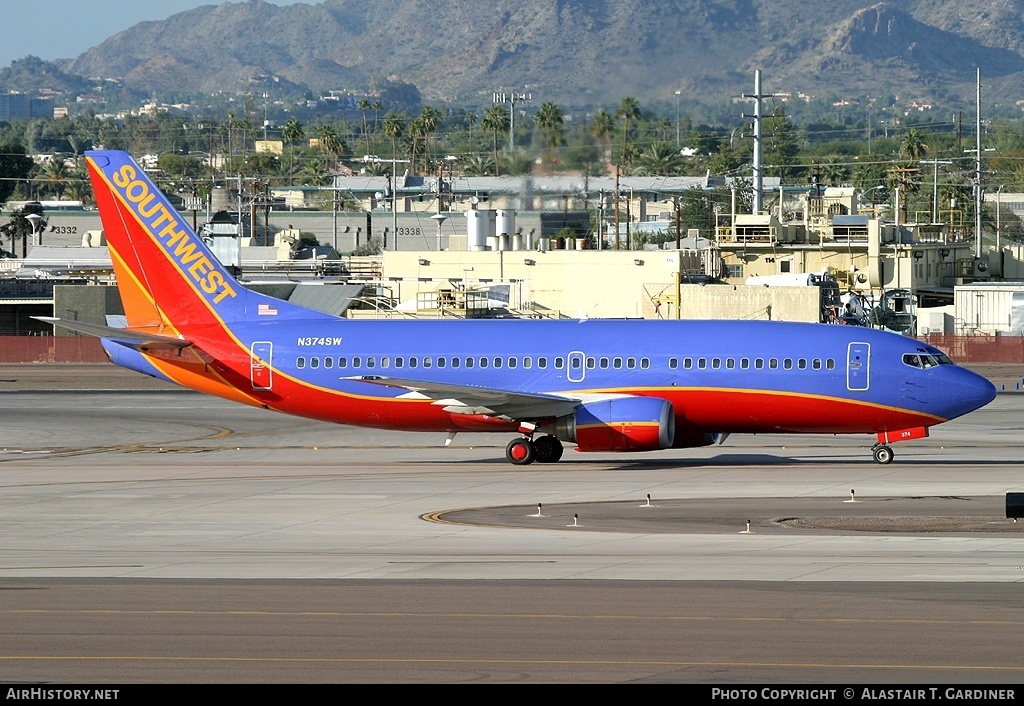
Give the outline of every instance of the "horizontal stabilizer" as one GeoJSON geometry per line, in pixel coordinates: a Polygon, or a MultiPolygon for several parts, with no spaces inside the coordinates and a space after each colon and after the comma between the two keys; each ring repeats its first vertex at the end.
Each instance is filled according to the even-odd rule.
{"type": "Polygon", "coordinates": [[[167,349],[181,349],[192,345],[190,341],[179,338],[154,334],[146,332],[123,328],[118,328],[78,321],[49,317],[38,316],[33,318],[67,329],[110,340],[135,348],[150,349],[162,348],[167,349]]]}

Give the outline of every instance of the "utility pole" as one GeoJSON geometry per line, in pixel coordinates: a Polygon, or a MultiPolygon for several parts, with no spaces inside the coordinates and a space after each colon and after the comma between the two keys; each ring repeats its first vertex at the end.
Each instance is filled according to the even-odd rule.
{"type": "Polygon", "coordinates": [[[975,167],[976,172],[975,193],[975,218],[976,248],[975,257],[981,258],[982,254],[982,195],[983,191],[982,180],[982,157],[981,134],[981,89],[980,66],[977,70],[976,93],[976,144],[975,167]]]}
{"type": "Polygon", "coordinates": [[[676,102],[676,148],[679,149],[681,145],[680,128],[680,104],[681,90],[675,90],[676,102]]]}
{"type": "Polygon", "coordinates": [[[616,165],[615,186],[615,203],[614,207],[615,215],[615,250],[620,250],[620,240],[619,233],[620,221],[619,206],[620,194],[619,183],[620,169],[618,165],[616,165]]]}
{"type": "Polygon", "coordinates": [[[938,223],[938,218],[937,184],[937,168],[939,164],[947,165],[951,165],[953,161],[947,160],[920,160],[921,164],[933,164],[933,185],[932,208],[932,223],[938,223]]]}
{"type": "Polygon", "coordinates": [[[744,114],[740,117],[746,118],[753,117],[754,123],[753,170],[754,190],[753,199],[753,211],[756,215],[762,211],[762,194],[763,186],[762,163],[762,151],[761,100],[775,96],[761,93],[761,72],[758,68],[755,72],[755,87],[754,94],[742,94],[742,98],[754,100],[754,112],[753,116],[744,114]]]}
{"type": "Polygon", "coordinates": [[[501,91],[497,91],[492,93],[492,103],[508,103],[510,106],[510,119],[509,142],[508,148],[510,153],[514,151],[514,138],[515,130],[514,126],[515,114],[515,104],[518,102],[528,102],[532,100],[532,94],[512,91],[508,92],[501,91]]]}

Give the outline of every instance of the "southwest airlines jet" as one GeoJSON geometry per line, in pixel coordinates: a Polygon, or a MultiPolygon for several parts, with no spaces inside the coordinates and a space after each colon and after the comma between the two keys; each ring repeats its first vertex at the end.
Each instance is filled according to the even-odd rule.
{"type": "Polygon", "coordinates": [[[978,409],[996,397],[995,387],[984,378],[951,362],[940,350],[900,335],[853,326],[759,321],[611,320],[557,321],[531,320],[347,320],[250,291],[233,278],[131,157],[119,151],[91,151],[86,159],[128,322],[124,329],[53,319],[54,324],[101,337],[112,363],[197,390],[265,409],[344,424],[388,429],[441,432],[505,431],[511,435],[505,457],[515,465],[558,462],[566,441],[580,451],[631,452],[712,445],[733,433],[874,434],[873,457],[879,464],[892,461],[891,442],[927,437],[929,427],[978,409]]]}

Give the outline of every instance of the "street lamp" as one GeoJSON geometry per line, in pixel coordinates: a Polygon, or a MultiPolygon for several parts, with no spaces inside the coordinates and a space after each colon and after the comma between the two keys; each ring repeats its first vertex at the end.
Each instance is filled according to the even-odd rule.
{"type": "Polygon", "coordinates": [[[862,198],[866,195],[871,194],[871,205],[873,211],[876,204],[874,192],[885,188],[884,185],[877,185],[864,191],[862,198]]]}
{"type": "MultiPolygon", "coordinates": [[[[397,251],[398,240],[397,221],[397,192],[398,188],[397,179],[397,162],[408,163],[410,160],[399,160],[393,157],[389,160],[380,158],[376,155],[364,155],[362,159],[364,163],[374,163],[391,162],[392,166],[391,177],[392,223],[392,227],[394,235],[394,246],[397,251]]],[[[386,236],[382,247],[386,250],[386,236]]]]}
{"type": "MultiPolygon", "coordinates": [[[[26,220],[28,220],[32,227],[32,242],[33,246],[37,245],[41,245],[41,226],[44,220],[42,216],[34,213],[25,215],[26,220]]],[[[27,258],[27,247],[25,234],[23,234],[23,247],[22,258],[27,258]]]]}

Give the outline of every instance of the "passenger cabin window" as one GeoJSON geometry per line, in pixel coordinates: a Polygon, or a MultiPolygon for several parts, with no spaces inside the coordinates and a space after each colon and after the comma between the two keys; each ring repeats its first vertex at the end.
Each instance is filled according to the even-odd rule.
{"type": "Polygon", "coordinates": [[[296,363],[296,367],[300,369],[302,369],[306,367],[306,358],[301,356],[297,358],[296,363]]]}
{"type": "Polygon", "coordinates": [[[668,367],[671,369],[677,369],[678,367],[678,359],[676,358],[670,358],[668,362],[668,367]]]}
{"type": "Polygon", "coordinates": [[[688,357],[683,360],[683,365],[684,369],[691,369],[693,366],[693,359],[688,357]]]}
{"type": "Polygon", "coordinates": [[[526,369],[530,369],[532,368],[532,364],[533,362],[531,357],[524,357],[523,361],[521,362],[523,363],[522,367],[526,369]]]}
{"type": "Polygon", "coordinates": [[[548,365],[548,361],[546,357],[539,357],[537,362],[538,364],[538,368],[542,369],[546,369],[548,365]]]}
{"type": "Polygon", "coordinates": [[[347,357],[340,357],[338,360],[338,367],[341,368],[347,368],[348,366],[348,361],[347,357]]]}
{"type": "Polygon", "coordinates": [[[353,367],[357,368],[361,367],[362,363],[360,357],[354,357],[352,360],[353,367]]]}
{"type": "Polygon", "coordinates": [[[565,364],[563,357],[556,357],[554,360],[554,367],[559,370],[563,369],[565,364]]]}
{"type": "Polygon", "coordinates": [[[329,357],[328,357],[324,359],[324,368],[328,369],[333,368],[334,360],[333,358],[329,357]]]}

